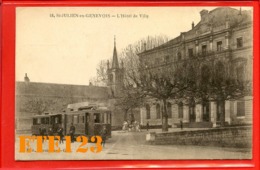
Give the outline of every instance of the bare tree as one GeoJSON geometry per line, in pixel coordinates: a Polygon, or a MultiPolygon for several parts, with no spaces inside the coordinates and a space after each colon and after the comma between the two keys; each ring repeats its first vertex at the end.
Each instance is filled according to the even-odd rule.
{"type": "Polygon", "coordinates": [[[226,67],[225,65],[219,62],[212,67],[208,67],[206,70],[202,70],[203,74],[201,75],[201,79],[198,86],[196,88],[197,93],[196,94],[197,97],[203,98],[207,100],[220,101],[222,108],[221,112],[219,116],[220,121],[220,125],[223,126],[225,125],[225,100],[236,99],[234,100],[239,99],[247,95],[252,95],[252,85],[250,80],[245,79],[245,77],[244,77],[246,73],[244,72],[240,75],[236,75],[233,67],[235,66],[230,62],[226,63],[226,67]]]}
{"type": "Polygon", "coordinates": [[[122,89],[121,94],[121,95],[116,101],[115,106],[117,106],[124,110],[124,119],[127,120],[127,115],[130,110],[132,115],[132,110],[141,106],[143,102],[144,96],[136,91],[132,86],[128,86],[127,88],[126,86],[122,89]]]}
{"type": "MultiPolygon", "coordinates": [[[[138,41],[133,44],[128,45],[127,47],[122,50],[121,57],[122,62],[123,60],[125,73],[124,78],[124,90],[123,88],[121,99],[117,102],[117,106],[118,105],[125,110],[125,114],[126,116],[128,110],[133,109],[140,106],[143,102],[144,97],[148,95],[147,93],[143,93],[142,89],[139,88],[138,83],[140,83],[141,77],[141,71],[142,67],[139,59],[138,54],[146,50],[148,50],[158,46],[168,41],[168,37],[166,36],[161,35],[159,36],[149,36],[138,41]]],[[[150,83],[148,79],[146,83],[147,86],[150,83]]]]}
{"type": "Polygon", "coordinates": [[[108,65],[109,59],[108,61],[104,60],[101,60],[98,64],[96,70],[96,76],[91,78],[90,81],[89,79],[90,84],[97,86],[103,86],[107,84],[108,78],[107,70],[108,66],[107,63],[108,65]]]}
{"type": "Polygon", "coordinates": [[[173,64],[169,67],[166,67],[154,70],[155,69],[150,69],[146,67],[141,64],[138,66],[140,67],[138,71],[140,73],[133,72],[135,71],[129,72],[127,72],[128,79],[135,84],[133,84],[133,85],[138,93],[144,96],[149,96],[158,100],[162,103],[162,131],[168,131],[168,120],[167,101],[170,99],[175,99],[182,98],[185,91],[189,89],[190,87],[190,82],[186,81],[186,80],[182,73],[180,63],[175,63],[177,64],[173,64]]]}
{"type": "Polygon", "coordinates": [[[179,98],[183,95],[185,90],[187,90],[189,83],[185,78],[183,74],[183,67],[184,63],[174,63],[169,66],[162,67],[157,69],[150,68],[142,62],[140,62],[138,55],[137,57],[138,52],[142,51],[140,47],[139,48],[137,43],[137,47],[130,44],[124,51],[125,61],[125,85],[132,87],[135,92],[135,97],[138,98],[138,97],[142,98],[148,96],[159,100],[162,104],[162,131],[168,131],[168,120],[167,101],[172,98],[179,98]]]}
{"type": "Polygon", "coordinates": [[[26,102],[24,107],[26,111],[40,115],[47,111],[49,111],[51,108],[55,103],[55,101],[51,99],[47,99],[39,97],[33,97],[31,98],[26,102]]]}
{"type": "MultiPolygon", "coordinates": [[[[163,44],[167,42],[169,38],[165,35],[161,35],[159,36],[148,36],[132,44],[130,44],[122,50],[121,55],[120,53],[120,58],[123,62],[124,64],[124,68],[127,73],[134,72],[137,74],[139,74],[140,62],[138,54],[146,50],[148,50],[163,44]]],[[[126,75],[124,76],[125,80],[126,86],[129,86],[129,84],[127,83],[131,82],[131,79],[126,75]]]]}

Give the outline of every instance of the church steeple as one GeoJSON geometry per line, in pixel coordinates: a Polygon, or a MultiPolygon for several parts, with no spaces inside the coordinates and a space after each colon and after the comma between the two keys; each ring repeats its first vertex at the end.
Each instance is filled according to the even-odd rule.
{"type": "Polygon", "coordinates": [[[107,84],[110,88],[111,90],[111,94],[113,97],[117,97],[121,95],[123,85],[124,73],[124,65],[122,61],[121,66],[121,68],[120,68],[117,54],[116,43],[116,39],[114,36],[114,44],[113,57],[112,62],[110,65],[108,60],[107,67],[107,73],[108,79],[107,84]]]}
{"type": "Polygon", "coordinates": [[[116,44],[116,37],[114,37],[114,47],[113,56],[112,65],[112,69],[115,68],[119,68],[119,64],[117,55],[116,44]]]}

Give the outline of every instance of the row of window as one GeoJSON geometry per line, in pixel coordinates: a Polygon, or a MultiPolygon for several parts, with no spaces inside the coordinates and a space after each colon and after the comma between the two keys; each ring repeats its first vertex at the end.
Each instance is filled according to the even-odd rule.
{"type": "MultiPolygon", "coordinates": [[[[51,117],[34,118],[33,121],[33,125],[42,124],[60,124],[62,119],[61,116],[53,116],[50,118],[51,117]]],[[[89,122],[89,115],[86,116],[86,119],[84,115],[68,115],[67,118],[67,122],[70,123],[76,124],[81,123],[89,122]]],[[[94,123],[111,123],[111,117],[109,113],[105,113],[101,114],[102,113],[94,113],[94,123]]]]}
{"type": "Polygon", "coordinates": [[[57,124],[61,123],[61,116],[59,115],[55,116],[49,117],[33,118],[33,125],[46,124],[57,124]]]}
{"type": "Polygon", "coordinates": [[[68,122],[70,122],[74,124],[83,123],[85,123],[85,119],[84,115],[69,115],[68,118],[68,122]]]}
{"type": "MultiPolygon", "coordinates": [[[[208,48],[207,45],[202,45],[201,48],[201,53],[200,55],[202,56],[206,56],[208,52],[208,48]]],[[[242,48],[243,46],[243,39],[244,38],[240,37],[236,39],[236,42],[237,48],[242,48]]],[[[222,41],[218,41],[217,43],[216,41],[217,50],[218,52],[223,50],[223,45],[222,41]]],[[[188,56],[189,58],[193,58],[195,56],[194,51],[194,49],[193,48],[189,48],[188,51],[188,56]]],[[[170,61],[170,57],[168,55],[164,57],[164,62],[167,63],[170,61]]],[[[177,60],[182,60],[182,56],[181,52],[178,52],[177,55],[177,60]]],[[[158,58],[155,59],[155,64],[158,64],[160,61],[160,59],[158,58]]]]}
{"type": "MultiPolygon", "coordinates": [[[[94,121],[94,123],[109,123],[111,122],[111,118],[109,113],[94,113],[93,117],[94,121]]],[[[84,123],[86,122],[84,121],[89,122],[89,116],[87,113],[86,117],[86,119],[84,115],[72,115],[68,116],[68,122],[73,122],[73,124],[84,123]]]]}
{"type": "MultiPolygon", "coordinates": [[[[202,117],[203,121],[210,121],[210,109],[209,102],[205,102],[202,106],[202,117]]],[[[238,101],[237,104],[237,115],[238,117],[245,116],[245,102],[243,101],[238,101]]],[[[196,117],[195,110],[195,106],[194,104],[189,106],[189,116],[190,122],[195,122],[196,117]]],[[[219,101],[218,103],[217,101],[217,118],[219,119],[221,114],[224,113],[224,103],[223,101],[219,101]]],[[[178,117],[179,119],[183,119],[183,103],[179,103],[178,106],[178,117]]],[[[156,119],[161,119],[161,109],[160,104],[156,104],[156,119]]],[[[167,103],[167,106],[168,118],[172,118],[172,108],[171,103],[167,103]]],[[[150,107],[147,103],[146,108],[146,119],[151,119],[150,107]]]]}
{"type": "MultiPolygon", "coordinates": [[[[161,119],[161,113],[162,113],[161,111],[162,107],[161,109],[160,104],[157,103],[156,106],[156,117],[157,119],[161,119]]],[[[172,108],[171,103],[167,103],[167,106],[168,118],[172,118],[172,108]]],[[[150,108],[150,107],[147,103],[146,108],[146,113],[147,119],[151,119],[150,108]]]]}

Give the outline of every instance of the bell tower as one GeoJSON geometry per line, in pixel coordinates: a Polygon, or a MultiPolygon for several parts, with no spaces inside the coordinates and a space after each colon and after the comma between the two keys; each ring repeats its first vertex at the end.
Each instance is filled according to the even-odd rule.
{"type": "Polygon", "coordinates": [[[111,91],[113,97],[117,97],[119,96],[123,86],[124,71],[123,60],[121,63],[121,68],[119,65],[118,57],[117,53],[116,44],[116,37],[114,37],[114,45],[112,61],[111,67],[108,60],[107,65],[108,82],[107,86],[108,85],[111,91]]]}

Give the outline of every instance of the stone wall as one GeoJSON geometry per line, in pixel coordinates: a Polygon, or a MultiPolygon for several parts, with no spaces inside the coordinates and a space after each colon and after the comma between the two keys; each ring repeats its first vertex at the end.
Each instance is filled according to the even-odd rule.
{"type": "Polygon", "coordinates": [[[158,133],[154,133],[154,132],[147,134],[146,139],[149,143],[153,144],[164,145],[195,145],[208,146],[231,147],[237,147],[250,148],[252,145],[252,127],[250,126],[240,126],[238,127],[218,128],[202,130],[182,131],[178,132],[158,133]]]}

